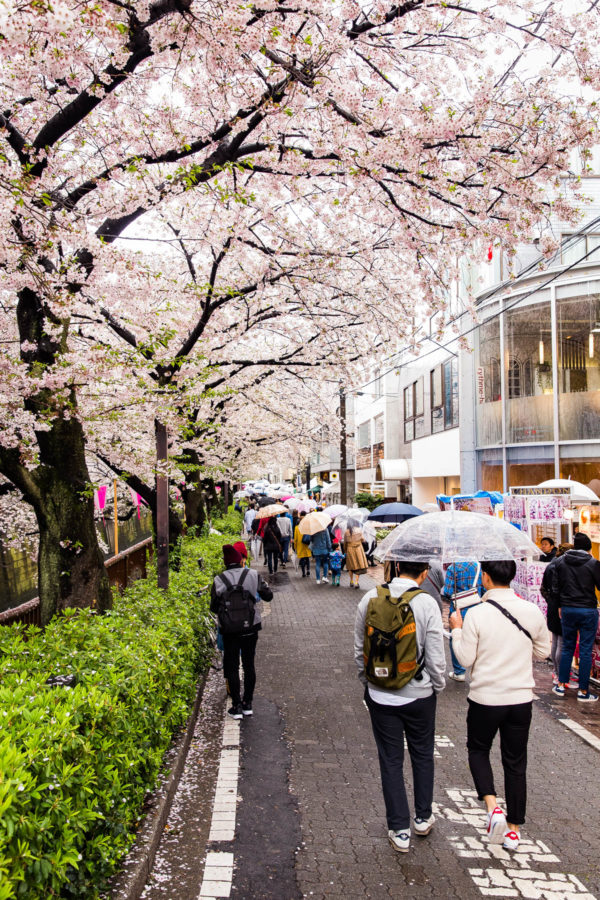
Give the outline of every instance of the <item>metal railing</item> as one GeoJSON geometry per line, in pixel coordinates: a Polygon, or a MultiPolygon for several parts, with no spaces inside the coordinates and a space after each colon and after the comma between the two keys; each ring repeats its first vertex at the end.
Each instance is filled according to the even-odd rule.
{"type": "MultiPolygon", "coordinates": [[[[152,551],[152,538],[147,538],[118,554],[104,561],[111,587],[116,585],[120,591],[124,590],[131,581],[146,577],[147,569],[148,550],[152,551]]],[[[39,596],[19,605],[19,606],[0,612],[0,625],[11,625],[17,623],[41,626],[41,613],[39,596]]]]}

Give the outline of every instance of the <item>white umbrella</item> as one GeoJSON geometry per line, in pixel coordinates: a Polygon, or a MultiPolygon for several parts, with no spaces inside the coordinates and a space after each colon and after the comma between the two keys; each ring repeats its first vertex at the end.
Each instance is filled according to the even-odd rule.
{"type": "Polygon", "coordinates": [[[589,487],[582,483],[568,479],[552,479],[543,482],[538,485],[540,487],[556,487],[569,488],[571,493],[571,501],[578,503],[588,503],[593,501],[598,502],[600,499],[589,487]]]}
{"type": "Polygon", "coordinates": [[[272,504],[270,505],[264,506],[258,510],[256,517],[260,519],[263,518],[269,518],[284,513],[288,512],[287,508],[281,504],[272,504]]]}
{"type": "Polygon", "coordinates": [[[429,562],[434,559],[446,563],[468,560],[488,561],[493,560],[520,559],[527,557],[539,558],[540,550],[527,535],[508,522],[491,516],[463,511],[450,510],[414,517],[400,524],[378,545],[374,555],[380,560],[400,560],[420,562],[429,562]]]}
{"type": "Polygon", "coordinates": [[[297,509],[301,502],[303,502],[298,499],[294,498],[290,498],[290,499],[283,501],[283,505],[287,507],[288,509],[292,510],[297,509]]]}
{"type": "Polygon", "coordinates": [[[298,527],[301,534],[313,535],[326,529],[331,522],[331,518],[323,511],[318,512],[312,512],[299,520],[298,527]]]}

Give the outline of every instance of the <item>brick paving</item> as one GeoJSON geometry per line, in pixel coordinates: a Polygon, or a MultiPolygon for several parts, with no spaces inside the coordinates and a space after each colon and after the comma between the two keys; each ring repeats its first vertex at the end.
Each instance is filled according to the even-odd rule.
{"type": "MultiPolygon", "coordinates": [[[[600,755],[536,705],[530,747],[528,820],[522,834],[533,842],[513,857],[479,842],[480,805],[474,800],[465,747],[466,686],[451,682],[439,699],[437,723],[436,800],[441,810],[433,832],[427,839],[414,839],[409,855],[396,854],[387,842],[384,812],[375,747],[353,660],[352,641],[354,613],[362,592],[351,590],[345,573],[340,588],[318,585],[288,569],[275,595],[259,645],[257,692],[280,707],[292,756],[290,787],[298,799],[303,843],[296,856],[296,877],[303,897],[480,897],[484,896],[553,897],[600,896],[600,864],[596,848],[600,834],[600,797],[596,788],[600,755]]],[[[374,583],[365,575],[360,580],[365,590],[374,583]]],[[[495,770],[501,772],[497,752],[495,770]]]]}
{"type": "MultiPolygon", "coordinates": [[[[144,895],[149,900],[197,900],[207,850],[232,853],[233,883],[222,895],[243,900],[289,900],[336,897],[348,900],[390,898],[468,900],[509,897],[542,900],[600,900],[600,859],[597,850],[600,827],[598,776],[600,753],[562,725],[545,696],[549,669],[544,663],[539,668],[540,702],[536,703],[530,743],[528,815],[521,846],[513,855],[482,840],[483,810],[475,797],[466,757],[466,685],[451,682],[439,698],[436,731],[436,824],[427,839],[413,838],[409,854],[397,854],[388,843],[375,746],[353,659],[353,624],[356,605],[364,592],[349,589],[346,572],[338,589],[303,578],[290,567],[270,579],[274,589],[273,603],[265,606],[264,627],[258,643],[255,716],[240,723],[240,769],[235,840],[215,845],[208,842],[207,823],[212,796],[206,776],[216,779],[216,717],[224,715],[225,693],[220,672],[212,676],[196,740],[153,875],[144,895]]],[[[568,714],[579,715],[596,727],[600,711],[578,711],[576,701],[567,697],[568,714]]],[[[360,579],[364,591],[374,583],[368,574],[360,579]]],[[[500,777],[501,768],[496,748],[494,767],[500,777]]]]}

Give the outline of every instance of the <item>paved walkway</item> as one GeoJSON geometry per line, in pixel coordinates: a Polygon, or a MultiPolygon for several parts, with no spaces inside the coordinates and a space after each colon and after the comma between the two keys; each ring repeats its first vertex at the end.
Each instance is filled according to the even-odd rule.
{"type": "MultiPolygon", "coordinates": [[[[196,737],[176,803],[144,900],[183,900],[227,896],[250,900],[295,900],[299,898],[460,898],[507,897],[552,900],[600,900],[600,795],[597,788],[600,753],[561,723],[543,701],[536,703],[530,748],[528,817],[520,850],[513,855],[482,840],[483,812],[474,795],[465,750],[466,687],[451,682],[438,701],[436,767],[436,826],[425,840],[414,837],[409,854],[397,854],[388,843],[375,747],[352,656],[352,633],[355,608],[362,593],[349,589],[346,573],[339,588],[316,584],[288,570],[273,578],[275,596],[258,643],[255,715],[239,724],[225,720],[226,699],[221,673],[214,673],[208,683],[196,737]]],[[[586,711],[587,720],[597,722],[600,711],[586,711]]],[[[360,580],[365,588],[371,584],[367,576],[360,580]]],[[[496,772],[501,772],[497,753],[496,772]]]]}

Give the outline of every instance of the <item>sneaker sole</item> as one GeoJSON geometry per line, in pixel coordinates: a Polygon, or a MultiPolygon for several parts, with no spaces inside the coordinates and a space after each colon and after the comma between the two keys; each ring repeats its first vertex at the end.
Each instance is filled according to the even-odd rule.
{"type": "Polygon", "coordinates": [[[414,832],[417,836],[424,837],[430,834],[434,826],[433,823],[425,830],[417,830],[415,826],[414,831],[414,832]]]}
{"type": "Polygon", "coordinates": [[[577,701],[579,702],[586,703],[594,703],[598,702],[598,698],[590,699],[592,698],[577,697],[577,701]]]}
{"type": "Polygon", "coordinates": [[[409,852],[410,846],[406,847],[407,848],[402,848],[396,845],[391,838],[387,837],[390,843],[394,850],[398,852],[405,853],[409,852]]]}
{"type": "Polygon", "coordinates": [[[251,716],[253,715],[253,711],[251,710],[249,711],[243,711],[243,716],[251,716]]]}

